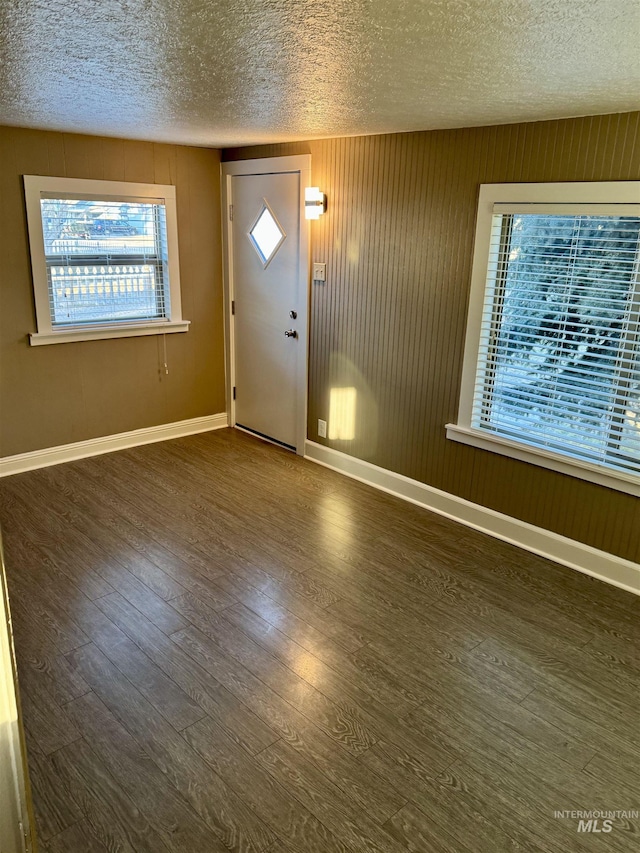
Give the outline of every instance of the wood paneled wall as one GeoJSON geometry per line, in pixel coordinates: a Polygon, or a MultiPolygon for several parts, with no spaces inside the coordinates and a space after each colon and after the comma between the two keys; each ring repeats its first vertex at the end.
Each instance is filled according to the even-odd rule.
{"type": "Polygon", "coordinates": [[[0,129],[0,457],[63,444],[225,411],[221,262],[219,151],[10,128],[0,129]],[[31,174],[168,184],[176,185],[183,316],[192,322],[188,333],[166,335],[169,375],[160,369],[164,360],[162,335],[29,347],[27,334],[36,330],[22,179],[23,174],[31,174]]]}
{"type": "Polygon", "coordinates": [[[445,439],[445,423],[456,420],[469,289],[478,187],[481,183],[502,182],[621,180],[640,178],[640,112],[529,124],[338,139],[237,149],[224,152],[225,160],[311,152],[313,181],[328,194],[328,213],[312,226],[313,261],[327,262],[327,284],[312,284],[309,438],[491,508],[630,559],[640,559],[640,500],[618,492],[445,439]],[[358,396],[356,437],[350,442],[318,439],[316,419],[329,417],[330,389],[337,386],[356,386],[358,396]]]}

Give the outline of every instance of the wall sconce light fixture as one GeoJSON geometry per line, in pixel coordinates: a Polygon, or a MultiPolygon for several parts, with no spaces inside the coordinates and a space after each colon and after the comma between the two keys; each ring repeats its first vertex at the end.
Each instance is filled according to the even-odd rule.
{"type": "Polygon", "coordinates": [[[307,187],[305,190],[305,219],[318,219],[327,210],[327,199],[326,194],[322,193],[318,187],[307,187]]]}

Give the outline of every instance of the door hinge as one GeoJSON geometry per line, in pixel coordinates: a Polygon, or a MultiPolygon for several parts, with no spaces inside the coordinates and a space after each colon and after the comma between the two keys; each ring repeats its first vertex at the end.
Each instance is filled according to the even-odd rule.
{"type": "Polygon", "coordinates": [[[232,300],[231,305],[231,314],[234,315],[235,315],[235,300],[232,300]]]}
{"type": "Polygon", "coordinates": [[[233,204],[229,204],[229,220],[232,221],[233,221],[233,204]]]}
{"type": "Polygon", "coordinates": [[[236,400],[236,386],[234,386],[233,389],[233,400],[236,400]]]}

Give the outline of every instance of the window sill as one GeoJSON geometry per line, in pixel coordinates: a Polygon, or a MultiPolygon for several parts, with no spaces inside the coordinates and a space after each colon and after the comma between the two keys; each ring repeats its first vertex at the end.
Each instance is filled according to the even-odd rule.
{"type": "Polygon", "coordinates": [[[71,328],[63,330],[29,335],[31,346],[38,346],[80,341],[84,341],[174,333],[187,332],[191,321],[180,321],[178,322],[134,323],[118,326],[92,326],[71,328]]]}
{"type": "Polygon", "coordinates": [[[447,439],[462,443],[572,476],[635,496],[640,496],[640,477],[609,469],[605,470],[599,466],[567,457],[545,450],[481,432],[467,427],[454,424],[446,424],[447,439]]]}

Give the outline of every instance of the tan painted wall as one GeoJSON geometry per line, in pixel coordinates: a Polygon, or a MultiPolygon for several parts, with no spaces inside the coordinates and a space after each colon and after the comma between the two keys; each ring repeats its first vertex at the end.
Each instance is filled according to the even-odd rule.
{"type": "Polygon", "coordinates": [[[11,128],[0,128],[0,405],[0,457],[126,431],[225,411],[219,183],[219,151],[11,128]],[[192,322],[189,333],[166,335],[169,375],[160,372],[163,336],[154,336],[29,347],[27,335],[36,329],[21,175],[30,174],[169,184],[176,185],[183,316],[192,322]]]}
{"type": "Polygon", "coordinates": [[[313,261],[327,262],[327,285],[313,285],[309,423],[309,438],[481,504],[630,559],[640,560],[640,501],[621,493],[445,439],[445,423],[456,420],[479,183],[640,179],[640,113],[629,114],[518,125],[339,139],[248,148],[224,152],[223,160],[311,152],[313,180],[328,194],[329,212],[312,226],[313,261]],[[357,437],[352,443],[317,439],[316,419],[328,417],[329,391],[334,385],[354,385],[358,390],[359,411],[357,437]]]}

